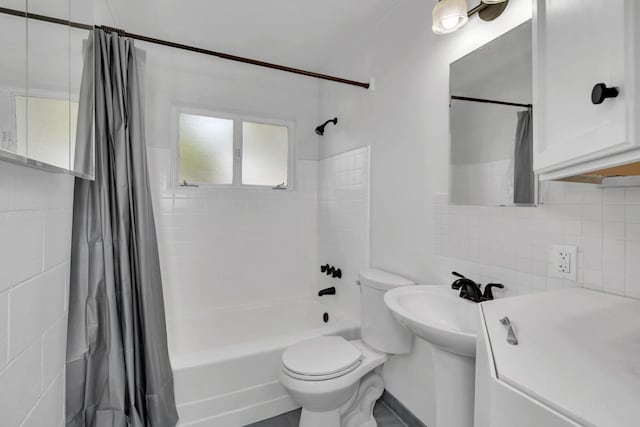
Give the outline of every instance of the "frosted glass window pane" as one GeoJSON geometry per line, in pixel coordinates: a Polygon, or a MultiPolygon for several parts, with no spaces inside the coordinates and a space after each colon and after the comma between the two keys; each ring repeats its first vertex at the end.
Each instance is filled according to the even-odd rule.
{"type": "Polygon", "coordinates": [[[242,183],[249,185],[264,185],[273,186],[283,183],[287,184],[288,161],[288,127],[245,122],[243,122],[243,147],[242,170],[242,183]]]}
{"type": "Polygon", "coordinates": [[[192,183],[217,184],[232,184],[233,178],[233,120],[187,114],[180,114],[179,125],[179,182],[186,181],[192,183]]]}
{"type": "Polygon", "coordinates": [[[75,126],[77,119],[78,103],[61,99],[15,96],[16,108],[16,127],[18,152],[25,152],[28,157],[45,163],[63,168],[69,169],[70,147],[70,140],[75,137],[75,126]]]}

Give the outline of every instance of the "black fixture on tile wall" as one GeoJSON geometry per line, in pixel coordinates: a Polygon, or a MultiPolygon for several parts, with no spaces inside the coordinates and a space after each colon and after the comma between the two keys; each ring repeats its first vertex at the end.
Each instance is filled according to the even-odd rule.
{"type": "Polygon", "coordinates": [[[318,292],[318,296],[321,297],[327,295],[336,295],[336,291],[335,287],[328,287],[330,288],[323,289],[318,292]]]}
{"type": "Polygon", "coordinates": [[[338,279],[342,278],[342,272],[340,268],[337,268],[328,264],[327,264],[320,266],[320,271],[333,278],[338,278],[338,279]]]}

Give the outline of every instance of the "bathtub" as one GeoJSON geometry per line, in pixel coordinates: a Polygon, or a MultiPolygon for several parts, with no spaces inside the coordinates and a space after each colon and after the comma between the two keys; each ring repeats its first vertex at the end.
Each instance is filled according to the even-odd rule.
{"type": "Polygon", "coordinates": [[[281,355],[286,347],[301,340],[323,335],[340,335],[348,339],[359,338],[359,323],[329,310],[326,302],[310,299],[281,301],[247,307],[220,310],[178,319],[167,319],[170,356],[174,374],[176,398],[181,427],[239,427],[295,409],[299,407],[288,395],[277,379],[281,355]],[[325,312],[329,314],[329,321],[325,323],[322,316],[325,312]]]}

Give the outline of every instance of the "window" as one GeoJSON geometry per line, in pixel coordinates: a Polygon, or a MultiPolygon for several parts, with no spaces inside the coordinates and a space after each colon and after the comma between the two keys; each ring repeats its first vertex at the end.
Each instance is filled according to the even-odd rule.
{"type": "Polygon", "coordinates": [[[288,126],[274,123],[261,123],[234,118],[226,118],[184,113],[179,113],[178,118],[178,178],[180,183],[186,183],[238,186],[263,186],[274,187],[282,184],[286,187],[289,180],[290,134],[288,126]]]}
{"type": "Polygon", "coordinates": [[[243,122],[242,143],[243,147],[242,166],[242,183],[249,185],[276,185],[287,182],[288,158],[288,127],[271,125],[243,122]]]}
{"type": "Polygon", "coordinates": [[[233,180],[233,121],[224,119],[186,114],[180,114],[179,127],[180,137],[179,142],[180,172],[179,181],[214,184],[232,184],[233,180]]]}

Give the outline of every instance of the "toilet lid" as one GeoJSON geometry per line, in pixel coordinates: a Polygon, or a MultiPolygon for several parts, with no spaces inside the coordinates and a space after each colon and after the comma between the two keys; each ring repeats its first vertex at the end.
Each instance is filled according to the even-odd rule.
{"type": "Polygon", "coordinates": [[[297,343],[291,346],[284,351],[282,358],[282,364],[288,370],[296,374],[307,376],[328,376],[348,370],[359,364],[363,357],[361,352],[354,346],[342,337],[338,336],[322,336],[297,343]]]}

